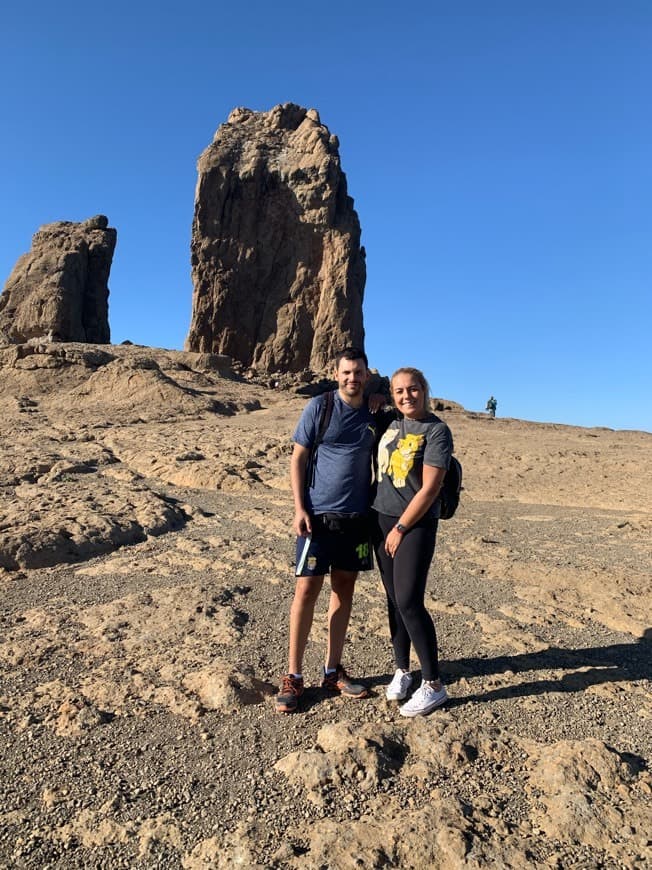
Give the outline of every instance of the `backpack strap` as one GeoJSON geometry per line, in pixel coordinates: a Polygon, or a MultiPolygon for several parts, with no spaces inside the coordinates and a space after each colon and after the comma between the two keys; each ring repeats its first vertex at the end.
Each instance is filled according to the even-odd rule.
{"type": "Polygon", "coordinates": [[[308,461],[306,477],[306,488],[310,487],[314,484],[314,480],[318,447],[322,442],[331,420],[334,404],[335,391],[329,391],[323,395],[319,423],[315,440],[312,446],[308,461]]]}
{"type": "Polygon", "coordinates": [[[322,442],[326,431],[330,423],[334,405],[334,391],[328,391],[324,396],[319,425],[316,438],[312,448],[314,452],[322,442]]]}

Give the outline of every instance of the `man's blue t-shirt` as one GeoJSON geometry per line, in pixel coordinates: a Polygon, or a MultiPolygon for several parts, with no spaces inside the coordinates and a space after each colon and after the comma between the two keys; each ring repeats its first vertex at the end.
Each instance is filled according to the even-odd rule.
{"type": "MultiPolygon", "coordinates": [[[[305,508],[312,514],[330,513],[357,514],[368,512],[369,507],[371,475],[371,459],[376,437],[376,424],[365,403],[361,408],[354,408],[345,403],[336,390],[330,423],[318,448],[313,483],[306,489],[305,508]]],[[[309,402],[302,414],[293,436],[293,442],[310,449],[316,440],[323,399],[317,396],[309,402]]]]}

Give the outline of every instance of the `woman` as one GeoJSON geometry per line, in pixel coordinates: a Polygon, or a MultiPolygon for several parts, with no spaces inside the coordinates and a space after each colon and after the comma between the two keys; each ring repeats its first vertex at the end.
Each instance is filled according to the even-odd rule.
{"type": "Polygon", "coordinates": [[[405,716],[424,715],[448,701],[446,690],[440,680],[436,633],[432,619],[425,607],[424,600],[428,572],[434,553],[439,513],[438,495],[453,451],[452,436],[447,425],[430,411],[428,386],[422,371],[407,367],[397,369],[391,379],[392,399],[401,417],[392,421],[380,440],[378,451],[378,487],[373,506],[378,516],[379,534],[375,550],[387,598],[390,629],[397,671],[386,690],[387,700],[403,700],[414,682],[409,670],[410,650],[413,645],[421,666],[422,684],[399,710],[405,716]]]}

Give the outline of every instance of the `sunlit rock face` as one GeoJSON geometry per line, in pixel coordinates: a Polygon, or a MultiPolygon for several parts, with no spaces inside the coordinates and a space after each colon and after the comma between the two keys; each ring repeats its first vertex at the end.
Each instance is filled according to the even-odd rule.
{"type": "Polygon", "coordinates": [[[42,226],[33,237],[31,250],[19,258],[0,297],[0,336],[8,343],[19,343],[40,338],[66,342],[108,343],[110,339],[108,312],[108,281],[117,238],[116,229],[108,227],[108,219],[101,214],[82,222],[61,221],[42,226]]]}
{"type": "Polygon", "coordinates": [[[338,139],[320,122],[318,112],[289,103],[265,112],[235,109],[199,159],[191,249],[194,290],[192,320],[186,346],[191,351],[226,354],[243,363],[267,371],[321,370],[328,365],[337,349],[350,344],[362,345],[364,337],[362,306],[366,272],[364,250],[360,245],[360,224],[340,164],[338,139]]]}

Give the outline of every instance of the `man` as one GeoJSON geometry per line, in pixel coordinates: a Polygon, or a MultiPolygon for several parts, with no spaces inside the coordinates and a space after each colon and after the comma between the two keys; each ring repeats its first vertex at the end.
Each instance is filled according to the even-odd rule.
{"type": "Polygon", "coordinates": [[[367,519],[370,493],[372,455],[376,438],[376,427],[364,397],[364,389],[369,377],[367,356],[359,348],[347,348],[335,358],[335,377],[338,387],[334,395],[331,418],[314,455],[310,456],[317,441],[324,397],[313,398],[304,410],[293,436],[294,444],[290,472],[295,508],[293,527],[297,535],[296,587],[290,614],[289,639],[289,666],[276,699],[276,710],[285,713],[296,712],[304,687],[302,671],[303,657],[312,624],[315,605],[323,584],[325,574],[330,571],[331,589],[328,613],[328,641],[322,684],[325,690],[353,698],[362,698],[368,695],[367,687],[352,681],[341,664],[342,652],[351,611],[355,581],[359,570],[371,570],[373,566],[367,519]]]}
{"type": "Polygon", "coordinates": [[[491,395],[487,402],[486,409],[489,413],[489,417],[495,417],[497,406],[497,400],[491,395]]]}

